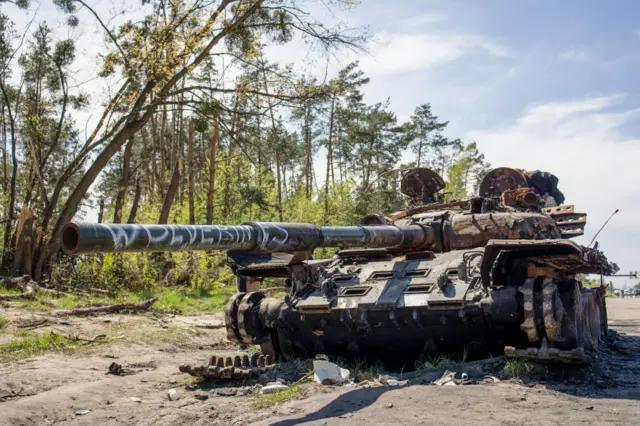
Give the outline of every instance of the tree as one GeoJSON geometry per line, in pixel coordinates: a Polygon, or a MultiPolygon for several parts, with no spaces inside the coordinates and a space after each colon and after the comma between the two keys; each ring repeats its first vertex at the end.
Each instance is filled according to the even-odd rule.
{"type": "Polygon", "coordinates": [[[474,142],[466,145],[459,153],[455,154],[455,159],[452,166],[448,170],[447,177],[448,181],[445,190],[454,199],[467,199],[471,191],[476,192],[479,186],[480,181],[490,166],[484,159],[484,155],[478,152],[476,143],[474,142]]]}
{"type": "Polygon", "coordinates": [[[434,150],[441,132],[446,128],[449,122],[439,122],[437,117],[432,114],[431,105],[427,103],[417,107],[406,126],[407,135],[409,144],[416,156],[417,167],[430,164],[429,153],[434,150]]]}
{"type": "MultiPolygon", "coordinates": [[[[298,30],[329,48],[347,44],[355,46],[361,38],[347,36],[335,30],[324,28],[296,6],[293,1],[268,0],[221,0],[213,10],[206,1],[167,2],[149,1],[151,12],[139,23],[128,22],[116,31],[110,30],[96,13],[96,18],[111,41],[114,49],[104,57],[103,77],[120,73],[123,82],[106,107],[94,131],[65,166],[55,183],[41,220],[41,228],[45,238],[39,248],[32,273],[38,279],[44,266],[58,251],[62,226],[76,214],[89,188],[118,151],[152,119],[159,107],[188,104],[181,95],[200,90],[185,83],[189,75],[209,57],[213,48],[224,41],[229,55],[248,54],[254,49],[259,35],[266,35],[275,43],[287,43],[298,30]],[[90,158],[94,160],[85,170],[83,165],[90,158]],[[78,179],[74,185],[69,185],[73,179],[78,179]]],[[[162,220],[168,216],[182,173],[182,154],[178,151],[171,165],[172,179],[166,192],[162,220]]],[[[76,2],[63,1],[55,3],[71,16],[76,12],[76,2]]],[[[221,94],[228,93],[227,89],[207,86],[204,91],[221,94]]],[[[234,93],[244,93],[245,86],[241,85],[230,91],[234,93]]],[[[83,1],[79,3],[84,7],[89,8],[83,1]]],[[[34,176],[40,171],[35,167],[34,176]]],[[[173,149],[179,146],[174,141],[173,149]]],[[[42,186],[42,180],[36,176],[42,186]]]]}

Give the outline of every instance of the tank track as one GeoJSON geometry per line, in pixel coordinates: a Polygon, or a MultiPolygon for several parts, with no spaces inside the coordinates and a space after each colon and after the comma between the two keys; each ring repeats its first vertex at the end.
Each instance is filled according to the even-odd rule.
{"type": "Polygon", "coordinates": [[[201,377],[211,380],[217,379],[222,380],[244,380],[257,377],[269,371],[276,366],[273,360],[273,356],[269,354],[263,354],[255,353],[250,356],[248,355],[229,357],[222,357],[212,356],[207,365],[194,366],[187,364],[179,366],[179,371],[194,376],[201,377]]]}
{"type": "Polygon", "coordinates": [[[608,331],[605,292],[604,288],[590,289],[581,289],[576,281],[561,283],[565,288],[564,295],[558,291],[558,284],[550,278],[545,278],[539,295],[534,294],[533,279],[528,279],[518,290],[524,296],[525,318],[520,328],[526,332],[531,343],[541,341],[540,347],[534,346],[524,349],[519,349],[512,346],[505,346],[504,353],[506,357],[528,361],[578,364],[583,363],[592,363],[598,360],[597,353],[600,342],[606,339],[608,331]],[[535,296],[541,296],[542,304],[542,312],[535,308],[535,296]]]}

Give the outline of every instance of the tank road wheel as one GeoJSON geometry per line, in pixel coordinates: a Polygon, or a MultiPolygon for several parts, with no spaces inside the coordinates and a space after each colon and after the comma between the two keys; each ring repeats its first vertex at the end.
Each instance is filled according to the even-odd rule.
{"type": "Polygon", "coordinates": [[[599,342],[601,326],[599,316],[597,312],[594,292],[587,290],[583,290],[581,293],[583,311],[582,316],[584,326],[585,348],[592,351],[597,351],[599,342]]]}
{"type": "Polygon", "coordinates": [[[600,311],[600,316],[601,336],[602,340],[606,342],[608,335],[608,320],[606,302],[606,297],[600,295],[600,301],[599,305],[600,311]]]}
{"type": "Polygon", "coordinates": [[[227,332],[227,336],[228,340],[238,345],[242,344],[242,340],[239,329],[237,319],[238,308],[242,300],[246,293],[237,293],[231,297],[225,308],[225,325],[227,332]]]}
{"type": "Polygon", "coordinates": [[[558,346],[562,349],[567,350],[583,347],[584,343],[584,329],[582,296],[579,285],[576,281],[570,280],[560,284],[560,297],[564,313],[561,322],[561,334],[564,340],[562,342],[558,342],[558,346]]]}

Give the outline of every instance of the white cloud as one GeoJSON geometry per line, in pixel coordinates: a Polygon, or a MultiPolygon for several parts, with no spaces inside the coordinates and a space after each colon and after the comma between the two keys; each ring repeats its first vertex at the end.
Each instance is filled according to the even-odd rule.
{"type": "Polygon", "coordinates": [[[381,32],[377,34],[376,43],[369,48],[373,54],[362,59],[361,63],[363,69],[374,75],[398,73],[430,69],[452,62],[464,55],[479,51],[494,57],[507,57],[511,54],[506,47],[488,38],[476,35],[427,33],[413,34],[381,32]]]}
{"type": "Polygon", "coordinates": [[[439,13],[426,13],[419,15],[406,19],[399,25],[403,28],[411,28],[422,27],[440,23],[446,21],[447,17],[443,14],[439,13]]]}
{"type": "Polygon", "coordinates": [[[573,48],[562,52],[558,55],[558,59],[562,61],[571,62],[586,62],[589,56],[588,53],[585,49],[577,49],[573,48]]]}
{"type": "Polygon", "coordinates": [[[640,155],[640,139],[627,136],[621,130],[621,126],[640,118],[640,109],[618,109],[623,97],[619,94],[586,99],[547,103],[527,108],[514,123],[495,130],[472,131],[467,134],[467,139],[477,141],[480,149],[494,166],[505,166],[528,169],[539,169],[553,173],[559,178],[559,187],[565,195],[567,204],[575,204],[577,210],[588,213],[589,220],[583,237],[577,241],[586,245],[598,229],[616,208],[620,208],[620,212],[598,239],[610,258],[619,263],[623,269],[635,269],[637,261],[635,251],[630,250],[640,236],[640,219],[636,213],[640,210],[640,191],[637,184],[640,180],[640,168],[636,167],[640,155]]]}

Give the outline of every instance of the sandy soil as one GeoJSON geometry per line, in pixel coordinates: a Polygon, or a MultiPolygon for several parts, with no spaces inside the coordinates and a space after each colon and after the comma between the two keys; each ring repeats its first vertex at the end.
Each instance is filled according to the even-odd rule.
{"type": "MultiPolygon", "coordinates": [[[[208,385],[198,385],[195,379],[178,371],[178,365],[185,363],[204,364],[211,355],[232,355],[236,349],[226,341],[224,328],[216,328],[223,322],[220,315],[193,317],[168,317],[112,315],[87,319],[73,318],[49,318],[50,323],[33,331],[62,333],[90,339],[100,333],[119,338],[108,344],[87,344],[87,350],[71,355],[51,354],[0,366],[0,425],[47,425],[62,424],[111,425],[278,425],[389,424],[462,424],[470,421],[488,424],[636,424],[640,408],[640,299],[608,299],[610,327],[620,333],[614,348],[601,351],[601,362],[592,369],[566,375],[564,379],[523,383],[513,380],[489,384],[448,387],[427,386],[430,378],[415,376],[404,386],[365,385],[330,387],[308,383],[301,385],[297,398],[290,402],[262,409],[256,408],[257,396],[222,396],[247,387],[217,389],[208,385]],[[118,376],[104,374],[113,361],[131,370],[132,375],[118,376]],[[176,401],[169,401],[166,391],[176,388],[182,396],[176,401]],[[80,416],[75,414],[79,410],[89,410],[88,414],[80,416]]],[[[8,331],[25,324],[41,322],[46,316],[8,308],[2,313],[9,321],[8,331]]],[[[274,372],[291,381],[304,370],[274,372]]],[[[0,343],[11,337],[5,330],[0,343]]]]}

